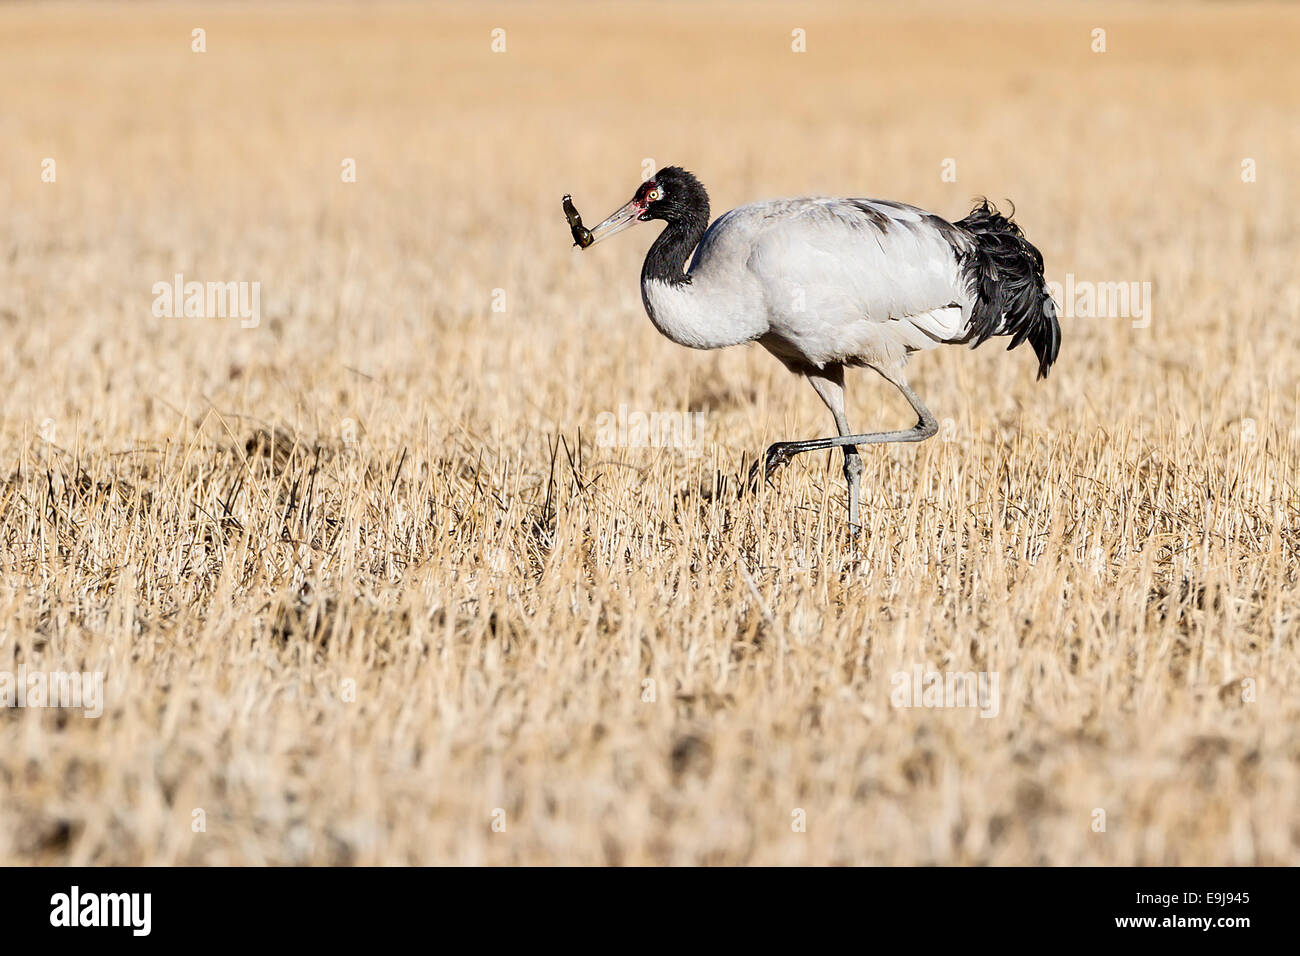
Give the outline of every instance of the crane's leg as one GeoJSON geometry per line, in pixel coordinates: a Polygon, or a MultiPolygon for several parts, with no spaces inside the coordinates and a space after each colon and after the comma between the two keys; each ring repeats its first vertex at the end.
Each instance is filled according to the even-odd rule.
{"type": "MultiPolygon", "coordinates": [[[[918,415],[918,424],[911,429],[857,434],[843,434],[847,427],[842,425],[839,437],[775,443],[767,449],[762,463],[764,478],[769,478],[774,471],[786,464],[797,454],[837,447],[847,447],[868,444],[902,442],[919,442],[933,436],[938,430],[937,421],[906,382],[901,369],[887,370],[870,366],[899,389],[904,395],[918,415]]],[[[757,461],[750,477],[755,475],[758,465],[757,461]]],[[[842,402],[842,383],[839,390],[842,402]]],[[[849,466],[846,459],[846,477],[849,466]]]]}
{"type": "MultiPolygon", "coordinates": [[[[807,372],[807,379],[831,412],[840,436],[848,436],[852,434],[846,417],[843,366],[837,363],[822,370],[807,372]]],[[[844,476],[849,489],[848,510],[850,531],[856,535],[860,527],[859,518],[860,483],[863,465],[856,445],[846,443],[843,447],[844,457],[844,476]]]]}

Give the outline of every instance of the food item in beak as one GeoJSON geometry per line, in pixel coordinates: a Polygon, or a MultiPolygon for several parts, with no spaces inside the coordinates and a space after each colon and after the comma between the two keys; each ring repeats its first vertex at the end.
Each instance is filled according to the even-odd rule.
{"type": "Polygon", "coordinates": [[[571,200],[571,196],[567,194],[563,198],[563,207],[575,244],[584,249],[590,246],[594,241],[591,232],[583,226],[582,220],[571,200]]]}

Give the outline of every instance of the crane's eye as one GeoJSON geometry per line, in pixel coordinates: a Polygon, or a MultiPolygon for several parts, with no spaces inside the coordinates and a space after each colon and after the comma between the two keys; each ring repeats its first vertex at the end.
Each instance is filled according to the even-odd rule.
{"type": "Polygon", "coordinates": [[[654,188],[647,193],[647,199],[651,202],[656,202],[662,198],[662,191],[658,188],[654,188]]]}

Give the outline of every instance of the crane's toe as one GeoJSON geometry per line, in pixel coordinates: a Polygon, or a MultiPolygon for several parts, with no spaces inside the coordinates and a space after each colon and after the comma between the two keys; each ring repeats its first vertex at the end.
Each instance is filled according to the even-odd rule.
{"type": "Polygon", "coordinates": [[[792,443],[775,443],[768,448],[762,458],[755,461],[750,468],[748,478],[748,484],[751,491],[757,491],[759,484],[760,473],[763,480],[770,483],[773,474],[791,461],[795,453],[792,443]]]}
{"type": "Polygon", "coordinates": [[[769,480],[773,473],[788,464],[794,456],[793,448],[791,443],[774,443],[767,450],[764,456],[764,478],[769,480]]]}

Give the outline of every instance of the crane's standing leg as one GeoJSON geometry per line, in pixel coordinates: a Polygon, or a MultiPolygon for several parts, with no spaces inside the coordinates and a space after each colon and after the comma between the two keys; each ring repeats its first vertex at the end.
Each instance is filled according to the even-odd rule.
{"type": "MultiPolygon", "coordinates": [[[[837,425],[841,433],[839,437],[775,443],[768,448],[762,463],[764,477],[769,478],[774,471],[786,464],[797,454],[837,447],[847,448],[863,444],[923,441],[937,433],[938,425],[934,417],[907,383],[900,368],[888,370],[872,365],[874,369],[902,392],[918,415],[918,423],[912,429],[846,435],[847,425],[841,425],[837,414],[837,425]]],[[[840,368],[839,401],[843,402],[842,368],[840,368]]],[[[756,475],[758,464],[757,461],[750,477],[756,475]]],[[[849,472],[849,464],[846,456],[846,479],[849,472]]],[[[820,395],[823,388],[814,383],[820,395]]],[[[820,374],[825,375],[829,368],[820,374]]],[[[849,479],[852,488],[853,480],[849,479]]]]}
{"type": "MultiPolygon", "coordinates": [[[[823,369],[806,373],[811,385],[832,413],[840,436],[852,435],[846,416],[843,365],[836,363],[823,369]]],[[[844,456],[844,474],[848,489],[848,518],[851,533],[856,535],[860,528],[859,516],[860,484],[863,465],[856,445],[845,444],[843,448],[844,456]]]]}

